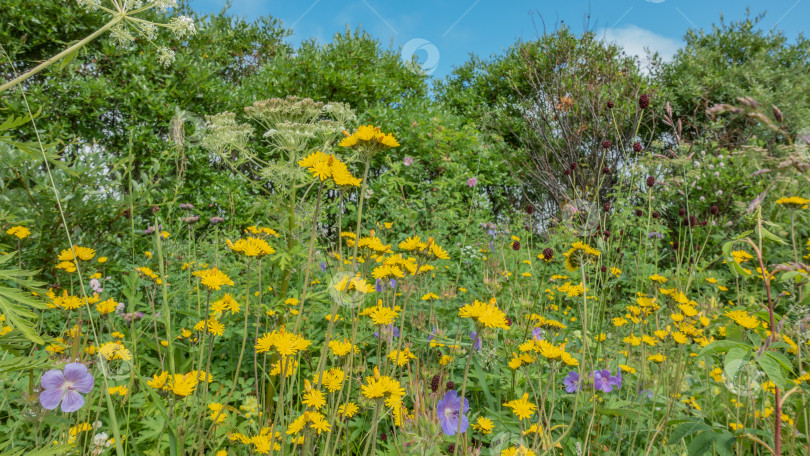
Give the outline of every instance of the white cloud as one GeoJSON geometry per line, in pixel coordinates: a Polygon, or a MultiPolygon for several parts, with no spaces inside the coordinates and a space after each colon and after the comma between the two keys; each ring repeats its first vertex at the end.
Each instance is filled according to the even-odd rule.
{"type": "Polygon", "coordinates": [[[602,36],[608,42],[614,42],[623,48],[627,54],[639,57],[642,63],[646,61],[647,54],[646,49],[653,53],[658,52],[659,56],[665,61],[671,60],[676,52],[681,46],[680,42],[657,34],[649,30],[638,27],[634,25],[629,25],[621,28],[611,28],[606,30],[602,30],[598,36],[602,36]]]}

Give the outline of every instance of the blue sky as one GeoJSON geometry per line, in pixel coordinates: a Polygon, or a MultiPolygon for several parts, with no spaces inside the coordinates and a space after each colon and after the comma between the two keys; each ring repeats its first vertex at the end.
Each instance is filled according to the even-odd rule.
{"type": "MultiPolygon", "coordinates": [[[[552,29],[561,21],[580,32],[586,23],[603,36],[624,46],[628,53],[640,56],[646,47],[659,52],[666,60],[683,44],[682,37],[688,28],[708,28],[722,16],[728,21],[744,17],[747,6],[753,13],[768,12],[760,27],[782,29],[791,40],[807,28],[807,20],[810,16],[810,0],[611,0],[458,0],[454,1],[434,0],[389,1],[377,0],[233,0],[228,13],[250,19],[263,15],[271,15],[283,20],[284,26],[293,30],[290,42],[295,45],[311,37],[321,42],[328,42],[335,33],[360,26],[385,45],[405,49],[408,54],[415,53],[422,63],[429,66],[434,77],[442,77],[467,60],[469,54],[489,56],[500,52],[518,39],[531,40],[545,27],[552,29]]],[[[201,12],[217,12],[225,5],[226,0],[190,0],[192,7],[201,12]]]]}

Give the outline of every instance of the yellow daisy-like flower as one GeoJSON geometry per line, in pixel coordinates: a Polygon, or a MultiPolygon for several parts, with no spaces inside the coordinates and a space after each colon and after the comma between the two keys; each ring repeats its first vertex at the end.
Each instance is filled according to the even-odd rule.
{"type": "Polygon", "coordinates": [[[114,387],[110,387],[108,388],[108,392],[112,397],[112,395],[127,396],[129,389],[125,386],[115,386],[114,387]]]}
{"type": "Polygon", "coordinates": [[[57,307],[67,310],[74,310],[80,308],[84,303],[82,299],[77,296],[68,295],[66,290],[63,290],[62,296],[58,297],[54,297],[52,300],[52,304],[57,307]]]}
{"type": "Polygon", "coordinates": [[[648,277],[650,279],[649,280],[663,284],[667,282],[666,278],[656,273],[648,277]]]}
{"type": "Polygon", "coordinates": [[[385,405],[392,408],[398,405],[405,394],[405,391],[398,381],[388,376],[381,376],[377,367],[374,367],[374,376],[366,377],[366,384],[361,386],[361,392],[363,396],[369,399],[385,399],[385,405]]]}
{"type": "Polygon", "coordinates": [[[193,275],[201,278],[201,283],[209,289],[220,290],[221,286],[226,285],[234,286],[234,282],[225,274],[216,267],[205,270],[195,271],[193,275]]]}
{"type": "Polygon", "coordinates": [[[230,248],[234,251],[243,253],[247,256],[252,257],[257,257],[265,255],[274,254],[276,251],[264,239],[252,237],[249,237],[245,239],[240,239],[233,243],[229,240],[225,240],[230,248]]]}
{"type": "Polygon", "coordinates": [[[303,404],[314,408],[318,410],[326,404],[326,400],[324,394],[320,391],[313,388],[309,380],[304,380],[305,387],[305,391],[302,402],[303,404]]]}
{"type": "Polygon", "coordinates": [[[578,270],[581,266],[589,263],[601,255],[600,251],[591,247],[587,244],[580,242],[574,242],[569,250],[563,254],[566,259],[565,262],[565,266],[567,270],[573,272],[578,270]]]}
{"type": "Polygon", "coordinates": [[[210,334],[218,336],[223,336],[225,328],[223,324],[218,321],[213,315],[206,320],[202,320],[196,324],[195,323],[194,330],[197,331],[206,331],[210,334]]]}
{"type": "Polygon", "coordinates": [[[372,125],[360,125],[354,133],[350,134],[344,131],[345,138],[338,144],[343,147],[353,147],[357,146],[363,148],[367,154],[372,155],[377,152],[390,148],[399,146],[398,142],[393,135],[382,133],[379,128],[372,125]]]}
{"type": "Polygon", "coordinates": [[[283,326],[281,329],[264,335],[258,340],[255,346],[257,353],[267,352],[274,348],[280,354],[284,356],[289,356],[294,355],[310,346],[312,342],[299,335],[287,332],[283,326]]]}
{"type": "Polygon", "coordinates": [[[800,197],[794,196],[789,197],[784,197],[777,200],[776,204],[782,205],[788,208],[793,210],[800,209],[807,209],[810,202],[810,200],[800,197]]]}
{"type": "MultiPolygon", "coordinates": [[[[333,392],[339,390],[343,383],[345,376],[344,372],[341,368],[337,367],[324,372],[322,380],[322,384],[328,391],[333,392]]],[[[316,373],[314,382],[318,382],[318,376],[316,373]]]]}
{"type": "Polygon", "coordinates": [[[343,341],[331,340],[328,345],[332,353],[337,356],[341,357],[346,355],[350,353],[353,347],[351,343],[348,339],[344,338],[343,341]]]}
{"type": "Polygon", "coordinates": [[[99,353],[107,360],[119,360],[128,361],[132,360],[132,354],[124,345],[119,342],[109,342],[102,345],[99,349],[99,353]]]}
{"type": "Polygon", "coordinates": [[[95,254],[95,250],[85,247],[79,247],[78,245],[74,245],[71,249],[62,250],[58,256],[57,259],[62,262],[67,261],[71,261],[77,259],[87,261],[93,258],[95,254]]]}
{"type": "Polygon", "coordinates": [[[473,304],[466,305],[460,308],[458,315],[463,318],[472,318],[480,324],[487,327],[509,329],[507,322],[505,313],[500,310],[496,304],[496,298],[492,298],[489,303],[485,303],[475,300],[473,304]]]}
{"type": "Polygon", "coordinates": [[[21,240],[26,238],[26,237],[30,236],[31,232],[30,230],[22,226],[14,226],[6,231],[7,234],[14,236],[21,240]]]}
{"type": "Polygon", "coordinates": [[[401,351],[393,350],[388,354],[388,358],[395,362],[399,366],[401,367],[405,365],[412,359],[417,359],[416,355],[412,353],[408,347],[406,347],[401,351]]]}
{"type": "Polygon", "coordinates": [[[484,417],[478,417],[477,421],[472,424],[473,429],[477,430],[483,434],[487,434],[491,433],[494,428],[494,425],[491,419],[484,417]]]}
{"type": "Polygon", "coordinates": [[[536,456],[536,454],[531,450],[522,445],[520,445],[505,449],[501,452],[501,456],[536,456]]]}
{"type": "Polygon", "coordinates": [[[521,399],[512,400],[503,404],[505,406],[512,409],[513,413],[521,420],[531,418],[538,406],[528,401],[528,393],[524,393],[521,399]]]}
{"type": "Polygon", "coordinates": [[[216,424],[220,424],[224,422],[227,417],[227,413],[224,409],[224,405],[220,403],[211,403],[207,405],[211,412],[210,419],[216,424]]]}
{"type": "Polygon", "coordinates": [[[338,415],[343,417],[350,418],[354,416],[359,410],[358,406],[352,402],[348,402],[350,403],[344,404],[339,406],[338,411],[338,415]]]}
{"type": "Polygon", "coordinates": [[[745,310],[736,310],[732,311],[729,311],[723,314],[732,320],[739,325],[747,329],[752,329],[758,327],[760,324],[759,318],[753,315],[749,315],[745,310]]]}
{"type": "Polygon", "coordinates": [[[392,324],[398,316],[401,309],[398,305],[393,308],[382,306],[382,300],[378,300],[377,306],[367,308],[360,312],[360,315],[366,315],[370,317],[375,325],[381,325],[386,326],[392,324]]]}
{"type": "Polygon", "coordinates": [[[667,358],[658,352],[657,354],[647,357],[648,360],[653,362],[660,363],[661,363],[667,358]]]}

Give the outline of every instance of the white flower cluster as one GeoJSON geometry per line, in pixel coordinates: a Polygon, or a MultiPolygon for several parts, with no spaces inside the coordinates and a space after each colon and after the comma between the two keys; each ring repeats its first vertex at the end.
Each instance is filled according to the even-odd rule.
{"type": "Polygon", "coordinates": [[[172,65],[175,60],[175,55],[174,51],[166,47],[160,47],[158,50],[158,56],[157,54],[158,63],[164,66],[164,67],[168,67],[172,65]]]}
{"type": "Polygon", "coordinates": [[[177,7],[177,0],[156,0],[155,5],[155,7],[164,10],[164,11],[173,8],[177,7]]]}
{"type": "Polygon", "coordinates": [[[194,23],[192,19],[186,16],[181,16],[173,18],[170,22],[169,28],[173,30],[175,34],[178,38],[183,38],[187,36],[193,36],[196,32],[196,28],[194,23]]]}
{"type": "Polygon", "coordinates": [[[77,4],[82,7],[84,7],[87,11],[91,11],[97,9],[100,5],[100,1],[98,0],[77,0],[77,4]]]}

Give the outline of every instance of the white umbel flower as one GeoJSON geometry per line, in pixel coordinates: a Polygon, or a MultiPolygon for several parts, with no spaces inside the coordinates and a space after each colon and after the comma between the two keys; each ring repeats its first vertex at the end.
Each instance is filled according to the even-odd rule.
{"type": "Polygon", "coordinates": [[[159,63],[165,67],[171,66],[175,60],[175,52],[167,47],[159,47],[157,58],[159,63]]]}
{"type": "Polygon", "coordinates": [[[174,31],[175,35],[179,38],[183,38],[187,36],[192,36],[196,33],[196,29],[195,25],[193,21],[190,17],[184,16],[174,17],[170,22],[169,27],[174,31]]]}

